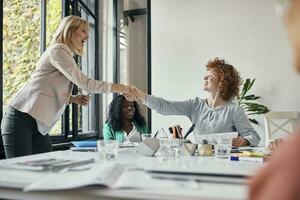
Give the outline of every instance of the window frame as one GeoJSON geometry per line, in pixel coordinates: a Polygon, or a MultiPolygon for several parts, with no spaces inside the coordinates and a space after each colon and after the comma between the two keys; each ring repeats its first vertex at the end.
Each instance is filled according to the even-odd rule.
{"type": "MultiPolygon", "coordinates": [[[[0,89],[0,100],[1,104],[0,111],[0,118],[2,122],[3,110],[3,77],[2,79],[3,75],[3,38],[3,10],[4,12],[3,8],[4,2],[3,0],[0,4],[0,29],[1,27],[0,34],[0,39],[1,37],[0,44],[0,62],[2,67],[0,67],[0,76],[1,74],[0,84],[1,88],[0,89]]],[[[2,145],[2,136],[0,140],[1,142],[2,145]]],[[[0,131],[1,133],[1,129],[0,131]]]]}
{"type": "MultiPolygon", "coordinates": [[[[113,82],[116,83],[120,83],[120,41],[119,37],[120,29],[120,18],[123,17],[123,11],[120,5],[120,0],[113,0],[113,12],[114,34],[113,43],[114,41],[113,60],[113,82]]],[[[152,56],[151,51],[152,53],[151,38],[151,0],[146,0],[147,10],[146,14],[147,20],[147,25],[146,23],[147,29],[147,92],[150,96],[152,93],[152,64],[151,59],[152,61],[152,56]]],[[[152,113],[151,109],[147,109],[148,120],[147,125],[148,125],[148,129],[151,133],[152,125],[152,113]]],[[[114,98],[116,95],[118,94],[114,94],[114,98]]]]}
{"type": "MultiPolygon", "coordinates": [[[[96,131],[90,132],[83,132],[78,129],[78,117],[79,112],[78,105],[73,103],[70,107],[70,105],[66,105],[66,109],[62,117],[62,130],[61,135],[57,136],[51,136],[51,141],[54,146],[60,146],[64,143],[68,144],[72,140],[76,140],[93,139],[98,138],[100,133],[99,126],[99,115],[100,115],[99,108],[100,107],[99,102],[99,94],[95,94],[95,102],[94,109],[95,107],[96,117],[95,121],[96,123],[96,131]],[[72,130],[70,128],[70,118],[71,116],[72,130]],[[72,115],[69,114],[72,112],[72,115]]],[[[83,9],[83,10],[93,18],[95,22],[95,49],[99,49],[99,42],[98,17],[98,13],[99,5],[98,0],[95,0],[95,13],[92,12],[85,3],[84,1],[80,0],[62,0],[62,18],[67,16],[71,14],[73,15],[80,16],[79,8],[83,9]]],[[[98,51],[95,51],[95,79],[99,80],[99,68],[98,51]]],[[[78,92],[78,87],[74,85],[72,93],[75,96],[78,92]]],[[[79,61],[79,56],[75,56],[76,63],[80,62],[79,61]]]]}
{"type": "MultiPolygon", "coordinates": [[[[3,0],[0,4],[0,38],[1,38],[0,43],[0,65],[1,63],[0,72],[1,77],[0,80],[0,104],[1,102],[0,111],[0,118],[2,123],[3,111],[3,38],[3,13],[4,9],[3,8],[4,2],[3,0]]],[[[0,137],[0,159],[6,158],[5,157],[4,147],[3,144],[2,137],[0,137]]],[[[1,134],[1,129],[0,132],[1,134]]]]}

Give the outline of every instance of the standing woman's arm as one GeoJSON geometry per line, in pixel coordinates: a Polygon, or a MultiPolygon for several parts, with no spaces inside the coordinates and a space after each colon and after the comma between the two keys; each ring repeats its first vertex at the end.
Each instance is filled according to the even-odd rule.
{"type": "Polygon", "coordinates": [[[79,68],[75,62],[70,51],[66,45],[64,44],[55,44],[50,51],[50,61],[52,65],[60,71],[63,75],[80,88],[88,92],[93,93],[108,93],[112,92],[119,93],[124,92],[128,94],[129,92],[129,87],[125,85],[119,84],[114,84],[103,81],[96,80],[88,78],[79,68]]]}

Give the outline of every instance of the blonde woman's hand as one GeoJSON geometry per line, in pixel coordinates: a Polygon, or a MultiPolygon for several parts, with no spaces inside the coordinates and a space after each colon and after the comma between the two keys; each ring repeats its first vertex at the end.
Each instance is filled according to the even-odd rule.
{"type": "Polygon", "coordinates": [[[88,105],[88,104],[90,100],[90,96],[88,95],[77,95],[75,96],[71,96],[70,99],[70,103],[73,103],[84,106],[88,105]]]}
{"type": "Polygon", "coordinates": [[[132,95],[137,99],[141,99],[145,100],[147,94],[140,90],[135,86],[131,86],[130,91],[131,95],[132,95]]]}
{"type": "Polygon", "coordinates": [[[122,91],[123,92],[119,93],[125,97],[127,101],[135,101],[136,99],[134,95],[132,94],[131,93],[131,85],[123,85],[122,91]]]}

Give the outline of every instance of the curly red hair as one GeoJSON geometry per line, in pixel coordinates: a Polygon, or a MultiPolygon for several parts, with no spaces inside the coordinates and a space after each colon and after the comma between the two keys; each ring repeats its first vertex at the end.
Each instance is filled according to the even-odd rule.
{"type": "Polygon", "coordinates": [[[226,64],[224,60],[216,57],[215,59],[209,61],[206,65],[207,70],[211,70],[215,76],[216,76],[219,82],[220,93],[221,97],[225,100],[230,100],[239,95],[239,88],[241,84],[241,80],[240,75],[236,68],[229,64],[226,64]]]}

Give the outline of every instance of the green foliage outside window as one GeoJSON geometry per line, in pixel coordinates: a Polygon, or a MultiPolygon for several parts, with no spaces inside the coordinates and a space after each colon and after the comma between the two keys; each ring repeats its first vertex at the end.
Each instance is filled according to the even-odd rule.
{"type": "Polygon", "coordinates": [[[49,46],[52,39],[52,36],[55,31],[57,28],[61,20],[61,13],[62,9],[61,4],[61,0],[48,0],[47,3],[47,18],[46,22],[47,26],[47,32],[46,36],[47,38],[46,43],[47,41],[47,46],[49,46]]]}
{"type": "Polygon", "coordinates": [[[4,106],[7,106],[8,102],[13,94],[15,94],[22,85],[29,79],[39,57],[40,25],[40,0],[5,0],[4,3],[3,35],[3,68],[4,92],[3,94],[4,106]]]}
{"type": "MultiPolygon", "coordinates": [[[[10,99],[24,84],[31,76],[36,66],[36,64],[40,56],[40,31],[41,21],[40,0],[4,0],[3,33],[3,80],[4,84],[3,89],[3,110],[5,111],[10,99]]],[[[61,0],[47,0],[46,35],[46,40],[47,46],[51,43],[52,35],[56,29],[61,19],[61,0]]],[[[59,127],[52,131],[60,132],[60,124],[59,127]]]]}

